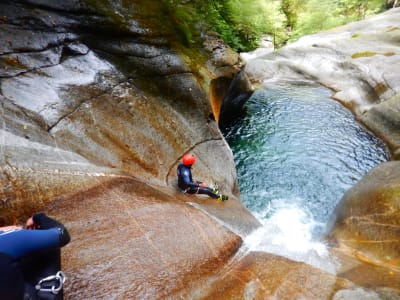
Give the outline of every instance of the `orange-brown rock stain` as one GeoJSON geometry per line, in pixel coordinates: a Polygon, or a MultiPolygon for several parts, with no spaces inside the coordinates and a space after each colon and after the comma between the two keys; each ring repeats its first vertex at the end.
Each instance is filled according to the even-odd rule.
{"type": "Polygon", "coordinates": [[[130,299],[151,298],[161,298],[191,290],[220,269],[233,255],[241,244],[241,239],[196,209],[184,203],[175,201],[171,196],[142,182],[132,179],[117,179],[58,202],[52,205],[49,212],[65,223],[72,237],[71,243],[63,249],[63,261],[64,269],[69,278],[66,290],[66,299],[77,299],[100,298],[104,296],[130,299]]]}
{"type": "Polygon", "coordinates": [[[394,290],[394,293],[400,295],[400,270],[395,268],[391,265],[376,264],[376,262],[363,255],[363,254],[345,246],[338,248],[332,248],[331,251],[332,256],[336,257],[340,263],[340,267],[337,271],[337,276],[347,279],[360,286],[372,289],[388,288],[394,290]]]}
{"type": "Polygon", "coordinates": [[[100,183],[113,175],[104,173],[103,176],[90,176],[90,171],[87,173],[83,172],[63,171],[50,169],[46,170],[42,169],[15,167],[4,167],[0,169],[1,180],[0,181],[0,226],[8,225],[18,223],[22,225],[34,213],[38,211],[43,210],[45,206],[50,204],[58,198],[73,192],[76,193],[100,183]]]}
{"type": "Polygon", "coordinates": [[[381,83],[376,84],[374,88],[375,91],[378,96],[380,96],[385,93],[388,89],[388,88],[386,84],[381,82],[381,83]]]}
{"type": "Polygon", "coordinates": [[[358,284],[372,288],[380,288],[384,287],[397,289],[400,296],[400,212],[398,204],[400,197],[400,186],[399,182],[400,170],[398,162],[392,161],[380,165],[371,171],[357,184],[345,194],[335,211],[337,216],[335,225],[330,235],[335,239],[338,252],[342,252],[344,256],[349,256],[343,261],[351,261],[350,267],[340,272],[341,276],[348,278],[358,284]]]}
{"type": "Polygon", "coordinates": [[[225,77],[218,77],[220,78],[213,79],[210,83],[210,101],[212,109],[213,114],[216,121],[218,124],[220,112],[223,100],[226,93],[232,80],[232,79],[225,77]]]}
{"type": "Polygon", "coordinates": [[[210,290],[209,294],[201,299],[246,299],[247,296],[250,299],[331,299],[337,290],[354,286],[351,282],[332,275],[308,265],[302,263],[294,262],[285,258],[261,252],[251,252],[243,257],[239,257],[236,261],[230,263],[230,268],[226,268],[219,276],[210,290]]]}

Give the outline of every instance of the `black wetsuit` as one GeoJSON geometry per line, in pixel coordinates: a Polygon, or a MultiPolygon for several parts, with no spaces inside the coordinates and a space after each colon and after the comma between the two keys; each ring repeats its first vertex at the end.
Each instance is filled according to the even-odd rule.
{"type": "MultiPolygon", "coordinates": [[[[50,218],[43,213],[38,213],[33,216],[33,221],[41,228],[33,230],[19,229],[8,231],[0,231],[0,298],[10,300],[23,300],[25,293],[30,294],[27,290],[31,290],[35,295],[31,294],[31,299],[44,299],[36,296],[35,285],[39,280],[50,275],[54,275],[61,268],[60,257],[60,247],[64,246],[71,240],[68,232],[62,224],[55,220],[50,218]]],[[[62,292],[57,299],[62,298],[62,292]]]]}
{"type": "Polygon", "coordinates": [[[212,189],[208,187],[201,187],[199,182],[193,182],[191,171],[191,166],[186,166],[181,163],[178,167],[177,169],[178,183],[179,188],[186,193],[191,194],[206,194],[211,197],[214,198],[218,198],[219,196],[218,194],[214,193],[212,189]]]}

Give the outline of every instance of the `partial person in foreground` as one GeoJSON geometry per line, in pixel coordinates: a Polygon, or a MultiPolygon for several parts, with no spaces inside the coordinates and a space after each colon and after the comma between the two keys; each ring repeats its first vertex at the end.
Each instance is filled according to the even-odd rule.
{"type": "Polygon", "coordinates": [[[70,236],[63,224],[49,217],[44,213],[37,213],[28,219],[24,228],[21,226],[14,226],[0,227],[0,298],[10,300],[58,300],[63,299],[63,285],[65,280],[65,276],[61,271],[61,253],[60,248],[68,244],[70,240],[70,236]]]}
{"type": "Polygon", "coordinates": [[[191,168],[196,161],[195,155],[190,154],[185,154],[182,158],[182,162],[178,165],[177,170],[178,182],[178,186],[184,193],[192,195],[195,194],[205,194],[220,201],[228,200],[228,196],[219,194],[217,186],[211,188],[207,184],[200,181],[193,181],[192,177],[191,168]]]}

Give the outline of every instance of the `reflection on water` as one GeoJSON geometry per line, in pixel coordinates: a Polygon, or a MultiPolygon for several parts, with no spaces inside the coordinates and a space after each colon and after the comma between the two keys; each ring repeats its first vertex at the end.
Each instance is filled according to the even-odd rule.
{"type": "Polygon", "coordinates": [[[265,233],[268,242],[262,242],[264,248],[275,245],[282,250],[282,246],[289,252],[301,252],[308,248],[317,251],[323,251],[320,246],[312,242],[322,231],[334,208],[345,192],[377,164],[388,159],[386,149],[382,142],[363,129],[356,121],[353,114],[336,101],[330,99],[330,90],[319,86],[303,85],[290,85],[282,86],[277,85],[263,88],[254,93],[247,105],[248,112],[246,117],[230,127],[225,136],[232,149],[236,164],[243,203],[269,228],[265,233]]]}

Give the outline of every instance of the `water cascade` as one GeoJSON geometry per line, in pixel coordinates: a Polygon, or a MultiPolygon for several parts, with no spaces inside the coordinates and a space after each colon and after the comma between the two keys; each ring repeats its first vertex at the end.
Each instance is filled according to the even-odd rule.
{"type": "Polygon", "coordinates": [[[378,163],[388,160],[388,154],[384,144],[363,128],[355,119],[353,114],[336,101],[330,99],[331,91],[318,85],[300,83],[282,85],[276,84],[264,86],[254,93],[247,103],[247,115],[227,129],[225,135],[234,155],[243,202],[264,226],[245,239],[245,244],[248,250],[260,250],[285,256],[292,259],[305,262],[330,272],[335,273],[335,261],[327,257],[328,251],[321,238],[332,211],[345,192],[378,163]]]}

